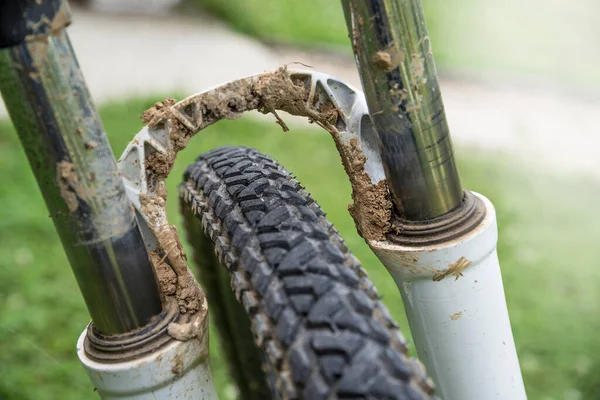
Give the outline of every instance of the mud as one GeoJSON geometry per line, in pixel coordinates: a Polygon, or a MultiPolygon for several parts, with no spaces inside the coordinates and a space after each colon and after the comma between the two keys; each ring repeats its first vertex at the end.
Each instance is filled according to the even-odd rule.
{"type": "Polygon", "coordinates": [[[61,196],[67,205],[68,210],[72,213],[76,212],[79,207],[79,199],[85,201],[89,197],[88,193],[81,183],[74,165],[70,162],[64,160],[57,163],[57,181],[61,196]]]}
{"type": "Polygon", "coordinates": [[[454,321],[455,321],[461,318],[463,313],[462,312],[458,312],[450,316],[450,319],[454,321]]]}
{"type": "Polygon", "coordinates": [[[154,127],[165,118],[169,118],[171,114],[169,107],[173,106],[176,102],[175,98],[170,97],[166,97],[162,102],[158,102],[154,104],[151,108],[143,112],[141,116],[142,121],[150,127],[154,127]]]}
{"type": "Polygon", "coordinates": [[[314,110],[309,109],[307,104],[309,93],[308,89],[302,80],[298,80],[294,82],[286,68],[284,67],[271,74],[264,74],[254,86],[253,90],[260,100],[258,110],[264,113],[268,113],[277,110],[281,110],[297,116],[307,116],[319,119],[314,110]]]}
{"type": "Polygon", "coordinates": [[[71,183],[79,181],[77,175],[74,173],[73,164],[66,161],[62,161],[57,164],[57,181],[60,191],[61,197],[65,200],[68,210],[72,213],[76,212],[78,208],[78,203],[77,196],[75,192],[71,190],[71,183]]]}
{"type": "Polygon", "coordinates": [[[152,263],[154,267],[159,283],[162,293],[166,296],[172,296],[176,294],[177,288],[177,275],[173,269],[169,265],[164,262],[164,258],[159,256],[156,252],[151,252],[152,263]]]}
{"type": "Polygon", "coordinates": [[[455,280],[458,280],[458,278],[463,276],[463,272],[473,263],[464,257],[462,257],[454,263],[449,264],[448,268],[438,273],[433,276],[433,281],[438,282],[451,275],[455,277],[455,280]]]}
{"type": "MultiPolygon", "coordinates": [[[[329,101],[324,103],[319,106],[318,110],[320,114],[319,119],[324,123],[334,126],[337,124],[338,118],[340,118],[339,114],[340,110],[336,109],[333,103],[329,101]]],[[[337,130],[336,128],[336,133],[338,133],[337,130]]]]}
{"type": "Polygon", "coordinates": [[[96,141],[92,140],[85,142],[84,145],[85,149],[90,150],[92,150],[98,147],[98,143],[96,141]]]}
{"type": "Polygon", "coordinates": [[[60,2],[60,8],[56,11],[52,20],[49,19],[46,15],[42,14],[37,22],[27,21],[28,26],[27,28],[35,31],[39,30],[44,33],[36,34],[32,34],[25,37],[26,41],[38,40],[46,42],[48,36],[52,33],[56,34],[60,30],[71,24],[71,15],[70,8],[67,2],[60,2]]]}
{"type": "Polygon", "coordinates": [[[184,355],[183,353],[179,353],[174,359],[173,361],[173,365],[171,369],[172,374],[177,375],[181,374],[183,370],[184,365],[183,361],[184,361],[183,357],[184,355]]]}
{"type": "Polygon", "coordinates": [[[196,132],[222,118],[233,119],[238,118],[243,112],[254,109],[266,114],[271,113],[275,115],[277,122],[285,131],[288,127],[275,111],[282,110],[293,115],[308,117],[311,121],[319,125],[332,134],[353,188],[352,196],[354,204],[350,206],[350,212],[354,219],[361,235],[368,240],[384,240],[386,234],[390,229],[391,203],[385,181],[373,186],[364,170],[365,159],[357,141],[352,141],[347,145],[340,145],[340,136],[336,126],[340,113],[328,99],[318,102],[318,106],[308,104],[310,92],[309,78],[300,74],[292,75],[285,66],[274,72],[262,74],[255,79],[244,79],[230,83],[196,98],[191,98],[181,105],[182,115],[178,115],[173,106],[177,102],[170,97],[156,104],[142,114],[142,119],[151,129],[162,124],[167,128],[173,148],[165,154],[154,153],[147,158],[145,165],[163,180],[171,170],[176,157],[176,153],[183,149],[196,132]]]}
{"type": "Polygon", "coordinates": [[[276,71],[233,82],[201,95],[191,97],[174,107],[176,102],[172,97],[157,103],[140,116],[150,129],[167,129],[172,146],[166,153],[155,152],[147,156],[145,165],[156,188],[156,194],[140,194],[141,211],[158,241],[162,257],[152,256],[163,295],[175,298],[182,314],[190,315],[185,326],[178,327],[173,324],[173,335],[187,337],[193,323],[207,312],[206,297],[187,266],[187,257],[182,247],[175,227],[168,224],[165,207],[166,193],[164,181],[172,169],[177,153],[185,148],[192,136],[205,127],[223,118],[232,119],[238,118],[243,112],[254,109],[266,114],[272,113],[283,130],[288,128],[277,113],[278,109],[294,115],[308,117],[310,121],[319,125],[332,134],[353,188],[352,196],[354,204],[350,206],[350,212],[355,220],[358,231],[366,240],[383,240],[390,227],[391,203],[385,181],[373,185],[364,170],[365,159],[357,139],[351,140],[349,144],[342,145],[340,133],[336,127],[340,113],[329,99],[314,99],[313,104],[309,104],[310,88],[310,77],[302,74],[291,74],[285,66],[276,71]]]}
{"type": "Polygon", "coordinates": [[[388,52],[382,51],[378,51],[373,55],[372,60],[373,63],[375,67],[381,70],[385,71],[389,71],[392,67],[392,61],[391,56],[388,52]]]}
{"type": "Polygon", "coordinates": [[[207,309],[205,296],[192,274],[187,265],[187,257],[180,243],[176,228],[166,223],[165,201],[162,197],[149,195],[140,195],[141,211],[146,216],[149,227],[153,232],[165,254],[160,260],[156,255],[152,257],[162,293],[166,296],[173,296],[177,302],[181,314],[193,314],[207,309]]]}
{"type": "Polygon", "coordinates": [[[203,314],[194,317],[189,323],[173,323],[169,324],[168,328],[168,332],[170,336],[176,339],[181,341],[185,341],[189,340],[193,338],[200,338],[207,329],[206,322],[207,321],[203,318],[203,314]]]}
{"type": "Polygon", "coordinates": [[[381,180],[378,184],[372,184],[370,177],[364,172],[364,165],[366,161],[364,153],[360,150],[358,140],[353,137],[345,147],[344,153],[348,155],[346,159],[342,158],[344,166],[352,184],[352,196],[354,203],[348,206],[349,212],[355,221],[358,232],[364,239],[369,240],[382,241],[386,239],[386,235],[390,230],[391,226],[392,204],[386,182],[381,180]]]}
{"type": "Polygon", "coordinates": [[[161,177],[165,177],[166,178],[172,169],[175,159],[171,154],[166,154],[159,152],[155,152],[146,157],[145,164],[146,168],[151,169],[155,173],[161,177]]]}

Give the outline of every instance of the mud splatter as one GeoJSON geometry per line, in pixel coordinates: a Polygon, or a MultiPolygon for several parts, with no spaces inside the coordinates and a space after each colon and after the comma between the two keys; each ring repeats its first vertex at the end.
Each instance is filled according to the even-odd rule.
{"type": "Polygon", "coordinates": [[[72,213],[76,212],[79,207],[79,199],[85,201],[88,197],[85,189],[82,185],[74,165],[70,162],[64,160],[57,163],[57,181],[60,191],[61,197],[65,200],[68,210],[72,213]]]}
{"type": "Polygon", "coordinates": [[[463,276],[463,271],[469,267],[473,262],[463,257],[462,257],[454,263],[450,264],[447,269],[438,273],[433,276],[433,281],[438,282],[451,275],[455,277],[455,280],[458,280],[458,278],[463,276]]]}
{"type": "Polygon", "coordinates": [[[455,321],[461,318],[463,314],[462,312],[457,312],[449,317],[453,321],[455,321]]]}
{"type": "Polygon", "coordinates": [[[176,294],[177,288],[177,275],[173,269],[167,264],[165,262],[164,258],[162,258],[155,252],[151,252],[151,257],[159,283],[161,290],[165,296],[172,296],[176,294]]]}
{"type": "Polygon", "coordinates": [[[84,143],[84,147],[88,150],[90,150],[94,149],[98,147],[98,143],[96,141],[92,140],[91,140],[84,143]]]}
{"type": "Polygon", "coordinates": [[[388,71],[392,69],[392,60],[391,56],[388,52],[382,51],[378,51],[373,55],[372,60],[373,63],[375,67],[379,69],[384,71],[388,71]]]}
{"type": "Polygon", "coordinates": [[[178,353],[173,360],[173,365],[171,369],[172,374],[177,375],[181,374],[183,370],[184,364],[184,353],[178,353]]]}
{"type": "Polygon", "coordinates": [[[166,223],[165,201],[161,196],[140,195],[141,212],[145,215],[150,228],[153,232],[165,254],[162,258],[152,257],[162,291],[165,296],[173,296],[177,302],[179,309],[182,314],[188,313],[193,314],[206,308],[206,300],[204,294],[187,266],[187,257],[181,245],[177,231],[175,227],[166,223]]]}
{"type": "Polygon", "coordinates": [[[363,152],[360,150],[357,138],[352,138],[343,151],[348,154],[347,158],[342,160],[347,173],[350,178],[352,186],[352,196],[354,203],[348,206],[349,212],[355,221],[356,227],[360,235],[367,240],[373,240],[382,241],[386,239],[386,235],[390,230],[391,224],[390,222],[392,210],[392,205],[387,186],[385,181],[381,181],[377,184],[373,184],[370,178],[364,170],[366,159],[363,152]]]}

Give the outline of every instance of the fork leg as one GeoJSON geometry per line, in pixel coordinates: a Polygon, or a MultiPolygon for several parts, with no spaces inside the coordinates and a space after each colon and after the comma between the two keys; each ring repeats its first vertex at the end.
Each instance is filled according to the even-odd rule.
{"type": "Polygon", "coordinates": [[[6,47],[0,49],[0,90],[38,183],[96,328],[104,334],[124,333],[144,326],[162,310],[160,294],[156,278],[133,211],[103,127],[94,106],[65,29],[70,20],[68,5],[62,1],[25,1],[5,0],[0,3],[3,26],[0,42],[6,47]]]}

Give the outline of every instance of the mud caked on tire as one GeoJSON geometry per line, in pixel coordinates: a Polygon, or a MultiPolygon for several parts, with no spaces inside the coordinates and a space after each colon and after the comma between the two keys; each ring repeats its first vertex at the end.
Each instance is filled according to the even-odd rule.
{"type": "Polygon", "coordinates": [[[432,395],[431,385],[419,363],[408,356],[406,343],[359,262],[349,251],[338,233],[312,198],[288,172],[269,157],[249,148],[223,147],[204,153],[186,170],[180,190],[181,203],[201,282],[208,295],[210,312],[219,330],[229,367],[243,399],[263,399],[271,397],[272,389],[284,399],[429,399],[432,395]],[[274,377],[275,388],[269,388],[267,377],[274,377]]]}

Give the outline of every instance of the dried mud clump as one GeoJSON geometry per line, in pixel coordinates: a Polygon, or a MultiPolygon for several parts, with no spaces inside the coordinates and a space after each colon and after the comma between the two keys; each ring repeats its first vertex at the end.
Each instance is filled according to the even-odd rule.
{"type": "Polygon", "coordinates": [[[325,102],[320,106],[318,110],[320,114],[322,121],[333,126],[335,126],[338,121],[339,115],[339,111],[332,102],[325,102]]]}
{"type": "Polygon", "coordinates": [[[161,177],[165,177],[166,178],[172,169],[175,159],[168,154],[166,154],[159,152],[154,152],[147,157],[145,162],[146,168],[151,169],[155,173],[161,177]]]}
{"type": "Polygon", "coordinates": [[[79,206],[77,195],[77,189],[79,186],[79,179],[75,171],[73,164],[67,161],[60,161],[57,165],[57,180],[61,195],[65,202],[69,211],[72,213],[76,212],[79,206]]]}
{"type": "Polygon", "coordinates": [[[252,82],[246,80],[241,80],[226,84],[213,92],[205,93],[202,97],[200,108],[203,124],[213,123],[222,118],[231,119],[238,119],[245,111],[257,108],[259,100],[253,92],[252,82]]]}
{"type": "Polygon", "coordinates": [[[67,206],[68,210],[72,213],[76,212],[79,208],[80,201],[87,202],[94,194],[94,190],[90,188],[86,188],[80,179],[74,164],[68,161],[64,160],[56,163],[56,177],[61,196],[64,200],[67,206]]]}
{"type": "Polygon", "coordinates": [[[281,110],[297,116],[310,116],[313,114],[307,105],[309,91],[302,80],[293,81],[289,71],[285,67],[279,69],[274,73],[262,75],[254,86],[253,91],[260,99],[258,110],[264,113],[274,112],[276,110],[281,110]]]}
{"type": "Polygon", "coordinates": [[[159,258],[157,254],[152,255],[152,259],[162,292],[167,297],[173,297],[176,301],[182,314],[188,313],[192,315],[200,311],[206,311],[206,298],[187,265],[187,256],[181,245],[176,228],[166,223],[165,210],[165,202],[162,197],[149,195],[140,195],[141,213],[145,215],[149,226],[155,235],[164,253],[163,257],[159,258]]]}
{"type": "Polygon", "coordinates": [[[171,97],[166,97],[162,102],[158,102],[154,104],[151,108],[143,112],[141,117],[142,121],[150,127],[154,127],[160,122],[164,119],[170,117],[170,107],[176,104],[176,100],[171,97]]]}
{"type": "Polygon", "coordinates": [[[159,283],[161,290],[165,296],[172,296],[176,294],[177,288],[177,275],[173,269],[165,262],[164,258],[159,257],[155,252],[152,252],[151,255],[152,260],[159,283]]]}
{"type": "Polygon", "coordinates": [[[372,183],[370,178],[364,170],[366,159],[363,152],[359,148],[359,144],[357,138],[352,138],[346,146],[346,151],[347,157],[343,164],[351,180],[352,186],[352,196],[354,203],[348,206],[349,212],[355,221],[357,230],[362,237],[367,240],[382,241],[386,239],[386,234],[390,231],[391,225],[392,204],[385,179],[375,184],[372,183]]]}
{"type": "Polygon", "coordinates": [[[392,69],[392,59],[391,55],[387,52],[383,51],[378,51],[372,56],[373,65],[380,70],[384,71],[388,71],[392,69]]]}

